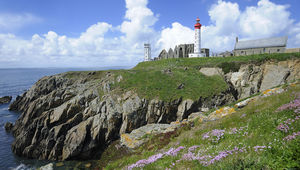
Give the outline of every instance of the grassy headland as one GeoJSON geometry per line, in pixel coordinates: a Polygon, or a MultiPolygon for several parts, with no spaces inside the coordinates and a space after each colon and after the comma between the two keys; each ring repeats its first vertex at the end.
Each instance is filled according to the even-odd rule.
{"type": "MultiPolygon", "coordinates": [[[[115,78],[122,74],[123,80],[119,82],[114,81],[111,85],[113,92],[125,92],[131,90],[137,92],[139,96],[148,99],[157,98],[166,101],[171,101],[179,98],[196,100],[200,97],[210,97],[226,90],[228,87],[222,77],[216,76],[208,77],[199,72],[199,68],[204,67],[219,67],[226,73],[233,71],[238,71],[238,70],[242,64],[247,64],[251,63],[258,64],[263,62],[272,60],[275,61],[282,61],[294,58],[300,58],[300,53],[292,53],[288,54],[282,53],[284,54],[266,54],[246,56],[221,58],[217,57],[205,58],[183,58],[167,59],[156,61],[142,62],[132,69],[128,70],[109,70],[109,72],[113,73],[115,78]]],[[[88,76],[88,72],[70,72],[66,75],[70,78],[87,77],[88,80],[92,80],[98,82],[105,76],[108,71],[97,71],[94,75],[88,76]]],[[[103,94],[100,86],[99,88],[99,93],[103,94]]]]}
{"type": "MultiPolygon", "coordinates": [[[[149,150],[143,149],[138,153],[109,163],[105,169],[120,169],[139,162],[152,162],[142,168],[146,170],[161,169],[236,169],[267,169],[300,168],[300,105],[300,84],[286,87],[286,92],[279,94],[270,96],[251,103],[230,116],[224,118],[216,121],[201,123],[195,120],[195,127],[189,130],[184,131],[177,137],[172,138],[170,143],[162,149],[155,147],[149,150]]],[[[159,145],[160,140],[156,139],[157,145],[159,145]]],[[[147,149],[147,146],[142,147],[147,149]]]]}

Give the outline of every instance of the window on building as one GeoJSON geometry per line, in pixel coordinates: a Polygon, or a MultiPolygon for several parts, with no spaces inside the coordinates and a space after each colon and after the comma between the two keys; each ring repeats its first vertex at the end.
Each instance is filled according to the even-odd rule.
{"type": "Polygon", "coordinates": [[[242,55],[244,52],[245,51],[241,51],[242,55]]]}
{"type": "Polygon", "coordinates": [[[281,49],[277,49],[277,52],[281,51],[279,50],[281,49]]]}

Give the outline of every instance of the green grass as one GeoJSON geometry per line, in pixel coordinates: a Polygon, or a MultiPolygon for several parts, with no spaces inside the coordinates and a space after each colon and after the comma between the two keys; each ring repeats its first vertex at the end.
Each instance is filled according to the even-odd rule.
{"type": "MultiPolygon", "coordinates": [[[[209,166],[204,166],[198,161],[179,161],[171,169],[184,169],[188,168],[193,169],[270,169],[296,168],[300,168],[300,136],[291,141],[287,141],[283,140],[284,137],[300,130],[300,119],[288,126],[293,128],[287,133],[277,130],[279,124],[290,118],[294,119],[297,114],[292,110],[277,111],[277,108],[295,99],[295,94],[300,93],[300,84],[295,87],[288,86],[286,92],[261,99],[246,106],[230,116],[224,118],[216,121],[204,123],[197,123],[193,129],[184,131],[177,137],[172,139],[170,143],[164,147],[166,151],[170,147],[184,146],[188,148],[195,145],[200,145],[196,152],[201,151],[199,155],[210,155],[215,156],[221,151],[233,149],[235,147],[245,147],[246,152],[231,155],[209,166]],[[214,129],[220,129],[225,130],[225,135],[215,144],[210,141],[201,139],[204,133],[209,132],[214,129]],[[232,128],[239,128],[244,127],[240,134],[229,134],[232,128]],[[253,146],[270,146],[271,148],[256,152],[253,146]]],[[[164,152],[156,149],[148,151],[143,147],[144,151],[136,155],[125,157],[111,163],[104,169],[120,169],[136,162],[141,159],[147,159],[148,157],[158,153],[164,152]]],[[[146,170],[161,169],[170,168],[172,163],[181,158],[184,153],[187,153],[187,149],[183,149],[177,156],[166,156],[153,163],[142,168],[146,170]]]]}
{"type": "Polygon", "coordinates": [[[125,71],[120,74],[123,76],[123,81],[115,85],[117,86],[125,91],[131,90],[135,91],[142,97],[149,99],[158,98],[165,101],[170,101],[176,99],[182,98],[187,99],[198,100],[200,96],[204,97],[208,97],[226,90],[228,87],[222,77],[218,76],[213,76],[211,77],[205,76],[196,69],[190,69],[186,70],[178,68],[180,69],[172,69],[172,74],[167,74],[159,70],[135,70],[125,71]],[[177,89],[182,84],[185,86],[181,89],[177,89]]]}
{"type": "Polygon", "coordinates": [[[197,58],[181,58],[167,59],[149,62],[142,62],[140,63],[135,67],[132,69],[140,70],[151,69],[158,70],[164,68],[172,68],[177,67],[175,68],[184,67],[198,68],[201,67],[224,67],[227,69],[231,67],[231,65],[234,65],[233,69],[236,69],[236,66],[240,64],[251,63],[258,64],[267,61],[271,60],[282,61],[293,58],[300,58],[300,53],[281,53],[277,54],[263,54],[244,56],[234,57],[236,56],[228,57],[219,57],[197,58]],[[222,65],[226,63],[230,65],[222,65]]]}
{"type": "Polygon", "coordinates": [[[156,61],[142,62],[132,69],[128,70],[116,70],[98,71],[91,75],[88,74],[92,71],[70,72],[64,75],[68,78],[76,80],[81,79],[93,82],[98,86],[98,91],[100,96],[104,95],[101,85],[102,80],[107,78],[107,73],[113,74],[115,80],[112,84],[112,93],[119,95],[130,90],[135,91],[141,98],[152,99],[156,98],[168,102],[181,98],[186,99],[198,100],[200,97],[204,98],[216,95],[227,90],[228,86],[221,76],[214,76],[208,77],[199,72],[199,68],[204,67],[220,67],[226,73],[233,71],[238,71],[241,65],[251,63],[258,64],[270,60],[281,61],[294,58],[300,58],[300,53],[292,53],[290,54],[266,54],[247,56],[231,57],[221,58],[217,57],[203,58],[187,58],[167,59],[156,61]],[[123,75],[123,80],[117,84],[116,80],[116,76],[123,75]],[[183,83],[183,88],[179,89],[177,88],[183,83]],[[166,70],[171,70],[171,73],[166,73],[166,70]]]}

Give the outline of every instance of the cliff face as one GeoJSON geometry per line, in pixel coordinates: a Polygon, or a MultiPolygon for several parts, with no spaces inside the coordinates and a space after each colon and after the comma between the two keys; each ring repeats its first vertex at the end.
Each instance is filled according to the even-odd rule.
{"type": "Polygon", "coordinates": [[[116,76],[115,73],[107,72],[99,79],[95,80],[92,79],[94,73],[90,73],[75,77],[70,77],[70,73],[65,73],[53,76],[45,77],[40,80],[30,89],[12,103],[9,109],[22,112],[22,114],[16,122],[13,128],[13,133],[16,139],[12,145],[13,152],[20,156],[31,158],[55,160],[76,159],[87,159],[99,154],[113,141],[118,139],[121,134],[130,132],[135,129],[147,124],[154,123],[169,123],[176,120],[181,120],[187,118],[192,112],[207,110],[211,108],[229,103],[241,98],[247,97],[257,92],[300,78],[300,60],[290,60],[281,62],[270,62],[259,65],[250,64],[246,65],[242,65],[238,72],[232,72],[224,74],[222,70],[218,68],[201,68],[200,71],[207,76],[215,75],[216,74],[222,76],[229,86],[227,90],[211,97],[203,98],[199,95],[199,100],[195,101],[188,99],[184,100],[180,98],[168,102],[157,99],[152,99],[148,100],[139,96],[135,91],[129,91],[113,92],[111,87],[114,83],[122,81],[122,76],[116,76]]]}

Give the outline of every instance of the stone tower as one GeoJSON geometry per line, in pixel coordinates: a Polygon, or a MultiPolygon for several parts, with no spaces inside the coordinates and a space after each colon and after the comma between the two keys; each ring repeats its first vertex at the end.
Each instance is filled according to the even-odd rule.
{"type": "Polygon", "coordinates": [[[194,53],[189,54],[189,57],[201,57],[205,56],[201,54],[201,27],[200,20],[197,16],[196,22],[197,22],[194,26],[195,30],[195,34],[194,49],[194,53]]]}
{"type": "Polygon", "coordinates": [[[144,61],[151,61],[151,47],[149,43],[145,43],[144,46],[144,61]]]}

